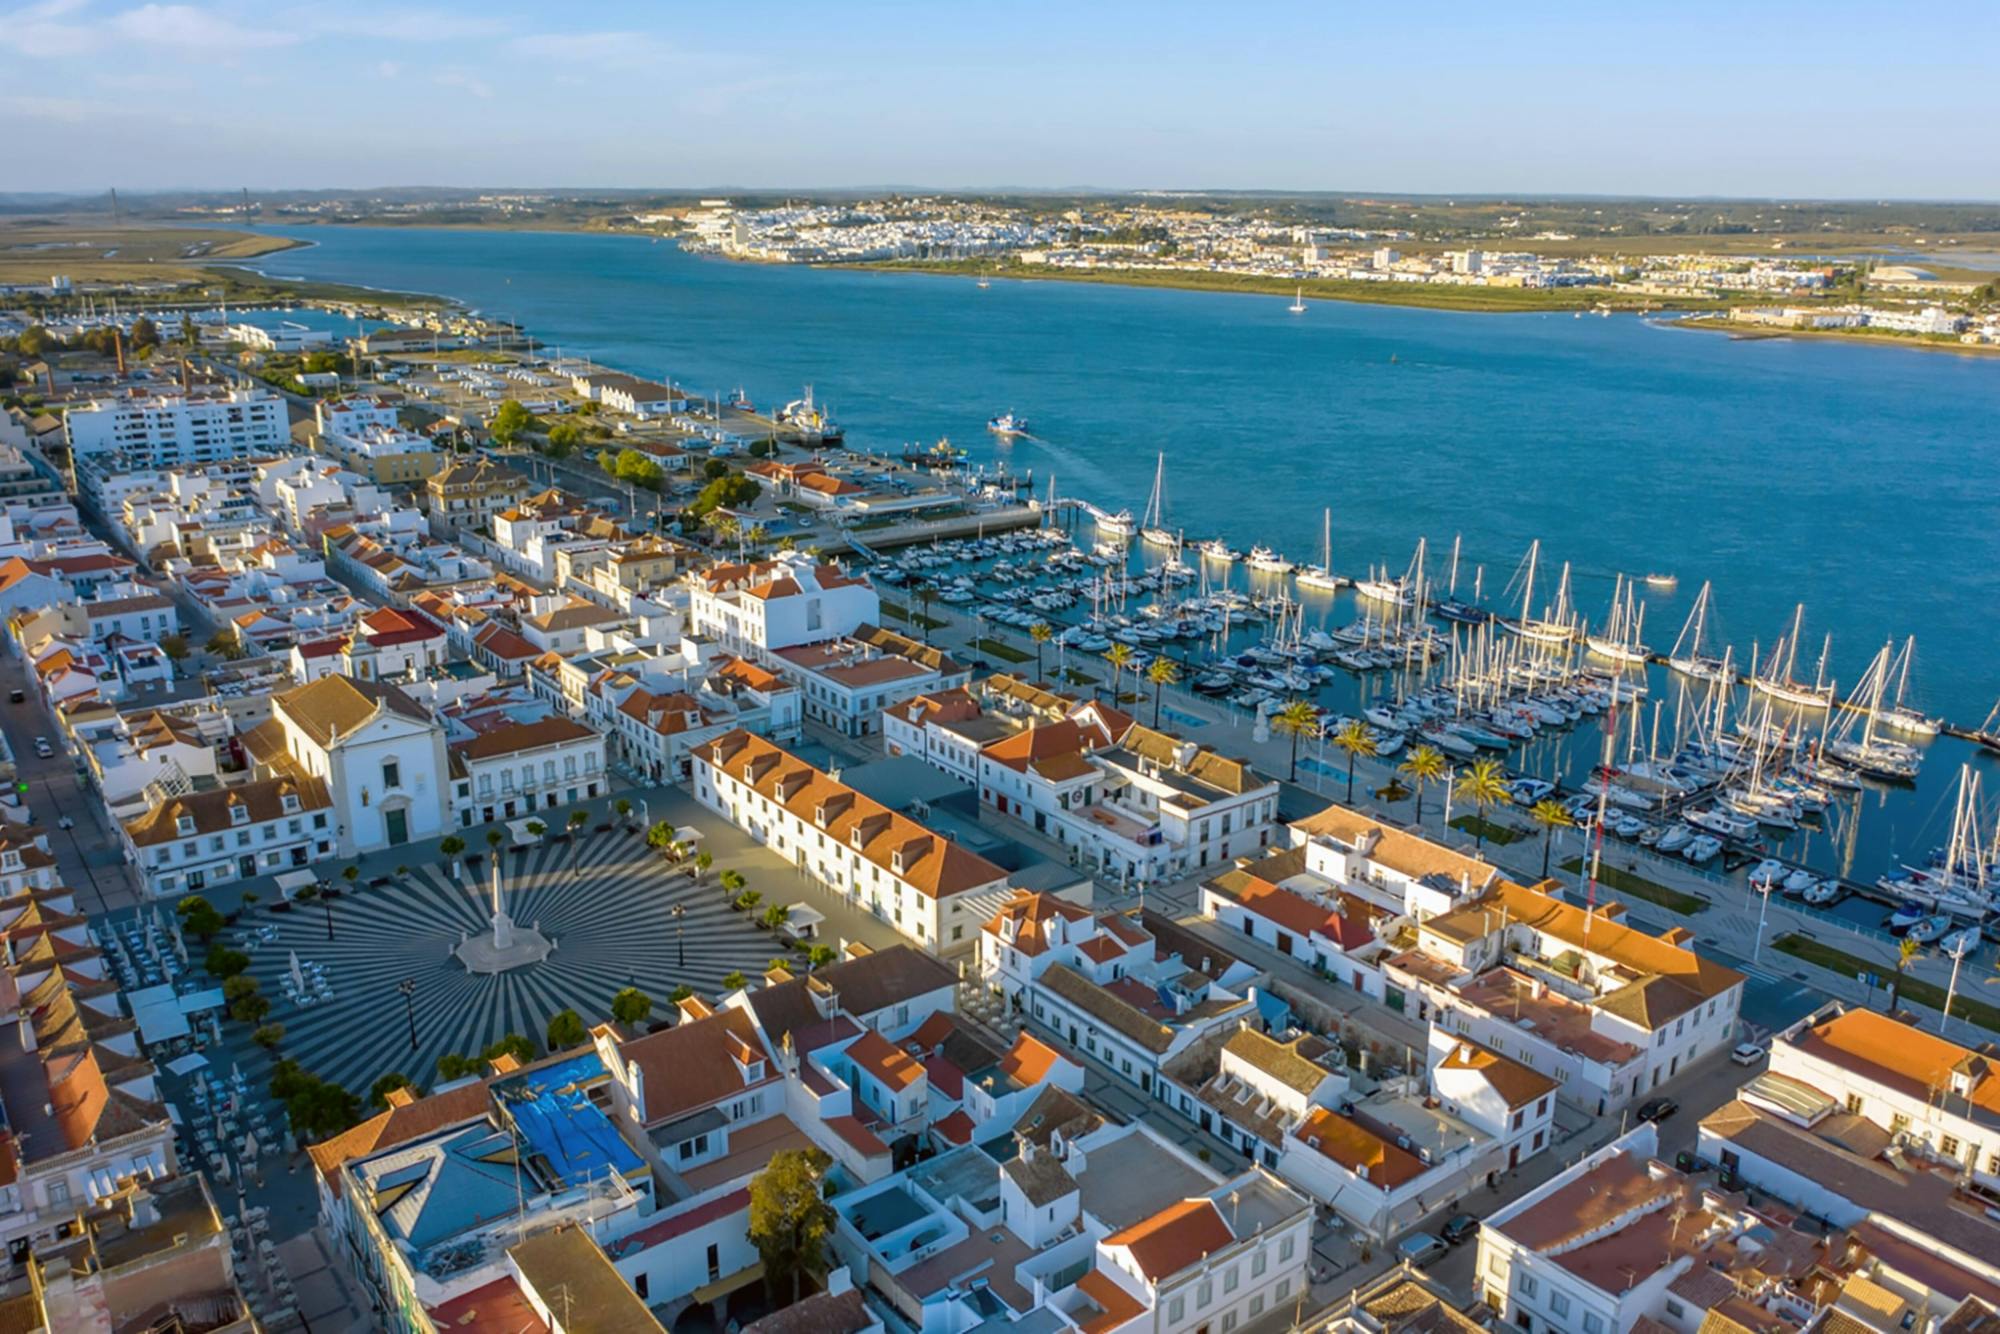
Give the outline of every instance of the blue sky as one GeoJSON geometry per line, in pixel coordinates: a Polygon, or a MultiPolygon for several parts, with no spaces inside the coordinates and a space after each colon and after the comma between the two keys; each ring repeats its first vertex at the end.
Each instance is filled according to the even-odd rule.
{"type": "Polygon", "coordinates": [[[2000,198],[2000,143],[1991,132],[2000,4],[1686,3],[1353,4],[895,3],[602,4],[134,3],[130,0],[0,0],[0,122],[10,133],[0,191],[410,184],[683,187],[1035,186],[2000,198]]]}

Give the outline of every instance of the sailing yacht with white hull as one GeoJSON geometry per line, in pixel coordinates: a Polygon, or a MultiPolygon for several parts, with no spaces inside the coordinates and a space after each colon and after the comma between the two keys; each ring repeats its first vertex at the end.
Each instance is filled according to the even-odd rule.
{"type": "Polygon", "coordinates": [[[1586,646],[1591,653],[1624,665],[1643,665],[1650,660],[1651,651],[1642,641],[1644,604],[1635,602],[1634,585],[1620,574],[1616,583],[1609,617],[1603,631],[1586,637],[1586,646]]]}
{"type": "Polygon", "coordinates": [[[1564,644],[1572,640],[1576,633],[1570,601],[1570,568],[1567,562],[1563,565],[1555,602],[1539,620],[1533,614],[1534,583],[1539,556],[1539,538],[1532,542],[1523,564],[1525,575],[1521,613],[1518,619],[1502,622],[1506,629],[1524,639],[1543,644],[1564,644]]]}
{"type": "Polygon", "coordinates": [[[1323,539],[1322,562],[1302,567],[1297,574],[1297,584],[1303,589],[1327,592],[1337,591],[1347,581],[1332,572],[1330,533],[1330,506],[1323,511],[1323,539]]]}
{"type": "Polygon", "coordinates": [[[1457,623],[1479,625],[1493,620],[1493,614],[1481,605],[1481,584],[1483,580],[1483,566],[1475,570],[1474,598],[1469,602],[1456,598],[1456,583],[1460,556],[1461,538],[1455,534],[1453,545],[1447,596],[1431,609],[1440,618],[1457,623]]]}
{"type": "Polygon", "coordinates": [[[1694,679],[1719,682],[1729,680],[1731,673],[1725,669],[1725,661],[1706,652],[1704,643],[1711,606],[1712,592],[1711,584],[1705,581],[1674,645],[1668,654],[1668,664],[1671,670],[1694,679]]]}
{"type": "Polygon", "coordinates": [[[1140,532],[1141,540],[1149,545],[1171,547],[1178,543],[1178,535],[1164,525],[1164,452],[1157,456],[1155,478],[1140,532]]]}
{"type": "Polygon", "coordinates": [[[1829,708],[1834,697],[1834,685],[1824,679],[1825,653],[1823,649],[1815,683],[1808,685],[1795,679],[1797,648],[1802,622],[1803,604],[1797,604],[1790,634],[1780,638],[1761,670],[1754,670],[1751,682],[1753,689],[1770,697],[1799,707],[1820,709],[1829,708]]]}

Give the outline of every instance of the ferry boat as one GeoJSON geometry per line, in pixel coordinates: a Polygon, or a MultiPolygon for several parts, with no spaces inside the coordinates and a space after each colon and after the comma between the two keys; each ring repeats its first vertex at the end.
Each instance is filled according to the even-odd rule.
{"type": "Polygon", "coordinates": [[[1026,435],[1029,430],[1028,420],[1010,411],[1001,415],[988,419],[987,429],[997,435],[1004,437],[1012,437],[1026,435]]]}

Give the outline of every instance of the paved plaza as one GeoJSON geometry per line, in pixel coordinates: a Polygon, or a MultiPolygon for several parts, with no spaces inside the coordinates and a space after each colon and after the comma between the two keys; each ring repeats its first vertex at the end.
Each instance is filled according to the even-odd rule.
{"type": "Polygon", "coordinates": [[[251,971],[273,1003],[270,1020],[286,1026],[282,1052],[319,1076],[365,1093],[377,1075],[396,1070],[429,1085],[441,1055],[475,1053],[508,1032],[524,1034],[541,1046],[549,1018],[571,1007],[589,1024],[607,1018],[613,994],[630,984],[653,998],[657,1015],[679,984],[713,998],[733,970],[755,977],[785,946],[747,914],[730,909],[715,868],[701,885],[669,868],[638,834],[612,830],[500,853],[503,907],[520,927],[537,927],[556,946],[544,961],[498,974],[472,974],[452,955],[464,937],[490,931],[491,860],[454,880],[441,860],[386,877],[387,883],[346,892],[332,904],[334,939],[328,940],[323,906],[303,903],[287,914],[260,913],[226,941],[251,952],[251,971]],[[415,1051],[401,984],[414,982],[415,1051]]]}

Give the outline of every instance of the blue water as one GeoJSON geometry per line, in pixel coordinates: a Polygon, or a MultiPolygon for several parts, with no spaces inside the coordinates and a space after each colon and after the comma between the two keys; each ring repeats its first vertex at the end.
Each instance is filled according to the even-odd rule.
{"type": "MultiPolygon", "coordinates": [[[[1429,537],[1438,580],[1454,534],[1464,535],[1463,593],[1480,565],[1493,599],[1535,536],[1549,565],[1572,561],[1579,605],[1601,620],[1616,571],[1678,573],[1676,593],[1645,592],[1647,640],[1664,650],[1704,578],[1716,583],[1716,628],[1743,660],[1788,628],[1794,602],[1806,602],[1804,665],[1831,634],[1830,674],[1851,682],[1886,638],[1919,635],[1911,701],[1962,723],[1978,723],[2000,691],[1994,607],[2000,600],[2000,360],[1827,341],[1738,341],[1627,318],[1470,314],[1325,303],[1293,316],[1285,298],[1042,282],[1028,283],[735,264],[624,236],[317,227],[275,230],[316,244],[264,259],[271,273],[447,295],[524,325],[543,342],[709,393],[744,386],[761,406],[793,398],[808,381],[848,429],[850,446],[886,450],[943,436],[1111,508],[1145,505],[1157,452],[1166,454],[1168,525],[1317,560],[1323,506],[1332,507],[1335,569],[1403,568],[1419,535],[1429,537]],[[982,429],[987,417],[1010,408],[1032,419],[1034,438],[999,447],[982,429]]],[[[1815,849],[1856,872],[1921,853],[1949,821],[1949,789],[1968,747],[1934,754],[1917,792],[1869,793],[1849,823],[1815,849]]]]}

